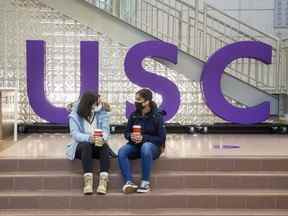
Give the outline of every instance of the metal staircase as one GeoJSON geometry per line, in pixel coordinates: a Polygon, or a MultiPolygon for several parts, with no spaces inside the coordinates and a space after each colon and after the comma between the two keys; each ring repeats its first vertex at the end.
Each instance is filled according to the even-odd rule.
{"type": "Polygon", "coordinates": [[[273,57],[271,65],[265,65],[255,60],[249,59],[240,59],[233,62],[227,67],[221,83],[224,95],[233,99],[247,106],[253,106],[268,100],[271,104],[271,115],[280,115],[279,111],[284,112],[283,108],[279,108],[279,98],[274,95],[287,94],[287,73],[284,55],[284,49],[281,40],[276,37],[260,31],[253,27],[230,16],[210,5],[202,3],[198,0],[171,0],[167,1],[159,0],[70,0],[68,5],[66,0],[40,0],[45,4],[63,13],[80,22],[107,34],[114,40],[129,47],[142,41],[149,40],[157,38],[177,45],[179,50],[177,66],[166,62],[165,63],[168,67],[184,75],[191,80],[199,81],[203,66],[208,57],[217,50],[227,44],[242,40],[255,40],[264,42],[270,44],[273,48],[273,57]]]}

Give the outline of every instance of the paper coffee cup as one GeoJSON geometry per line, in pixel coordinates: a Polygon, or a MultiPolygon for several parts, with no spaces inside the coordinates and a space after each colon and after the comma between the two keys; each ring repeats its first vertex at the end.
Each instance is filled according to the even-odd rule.
{"type": "Polygon", "coordinates": [[[133,130],[132,128],[133,133],[140,134],[141,134],[141,125],[133,125],[133,130]]]}
{"type": "Polygon", "coordinates": [[[103,137],[103,133],[101,129],[95,129],[94,132],[94,136],[101,137],[103,137]]]}
{"type": "MultiPolygon", "coordinates": [[[[100,129],[95,129],[94,132],[94,136],[99,137],[101,137],[102,139],[103,135],[103,131],[100,129]]],[[[95,143],[96,146],[101,146],[99,147],[103,146],[103,143],[99,144],[96,142],[95,143]]]]}

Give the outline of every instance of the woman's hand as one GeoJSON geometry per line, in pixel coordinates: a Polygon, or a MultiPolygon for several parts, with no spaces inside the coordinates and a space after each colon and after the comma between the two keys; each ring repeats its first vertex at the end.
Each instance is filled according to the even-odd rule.
{"type": "Polygon", "coordinates": [[[67,111],[70,112],[72,111],[74,104],[74,102],[70,103],[66,106],[67,111]]]}
{"type": "Polygon", "coordinates": [[[101,101],[102,106],[106,112],[111,112],[111,107],[109,103],[101,101]]]}
{"type": "Polygon", "coordinates": [[[103,146],[104,145],[104,141],[102,137],[96,136],[94,138],[94,142],[95,146],[103,146]]]}
{"type": "Polygon", "coordinates": [[[134,143],[138,144],[142,142],[143,140],[143,136],[140,134],[138,133],[134,134],[136,133],[131,133],[131,139],[134,143]]]}
{"type": "Polygon", "coordinates": [[[104,141],[102,137],[91,135],[91,142],[94,143],[95,146],[103,146],[104,145],[104,141]]]}

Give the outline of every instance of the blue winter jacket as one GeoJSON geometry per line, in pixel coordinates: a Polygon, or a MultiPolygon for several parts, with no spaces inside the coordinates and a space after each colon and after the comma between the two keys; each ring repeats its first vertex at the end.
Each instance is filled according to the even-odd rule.
{"type": "MultiPolygon", "coordinates": [[[[66,155],[68,159],[73,160],[75,159],[75,155],[77,146],[79,142],[85,142],[90,143],[90,134],[85,133],[84,130],[84,119],[78,115],[77,111],[78,109],[78,104],[80,103],[76,103],[73,107],[72,111],[69,115],[69,124],[70,134],[72,138],[72,142],[66,145],[66,155]]],[[[93,123],[96,124],[96,128],[102,129],[103,133],[103,138],[105,142],[107,142],[109,138],[110,134],[110,113],[103,108],[99,111],[94,113],[95,117],[93,123]]]]}

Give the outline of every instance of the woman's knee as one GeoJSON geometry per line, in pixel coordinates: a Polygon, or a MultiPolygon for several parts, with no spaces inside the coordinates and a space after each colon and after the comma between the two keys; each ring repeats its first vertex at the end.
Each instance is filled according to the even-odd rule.
{"type": "Polygon", "coordinates": [[[123,145],[118,151],[118,158],[127,158],[129,153],[128,146],[127,145],[123,145]]]}
{"type": "Polygon", "coordinates": [[[82,142],[78,144],[79,146],[80,151],[81,149],[81,153],[83,151],[88,152],[86,151],[90,152],[88,151],[92,152],[92,145],[90,143],[82,142]]]}
{"type": "Polygon", "coordinates": [[[103,156],[104,157],[108,157],[109,159],[109,146],[107,145],[103,145],[103,146],[99,148],[99,154],[103,156]]]}
{"type": "Polygon", "coordinates": [[[106,144],[102,144],[104,145],[98,148],[102,151],[106,151],[104,152],[109,151],[109,147],[107,143],[104,143],[106,144]]]}
{"type": "Polygon", "coordinates": [[[152,145],[154,144],[147,142],[143,143],[143,144],[141,148],[141,157],[152,157],[152,145]]]}

